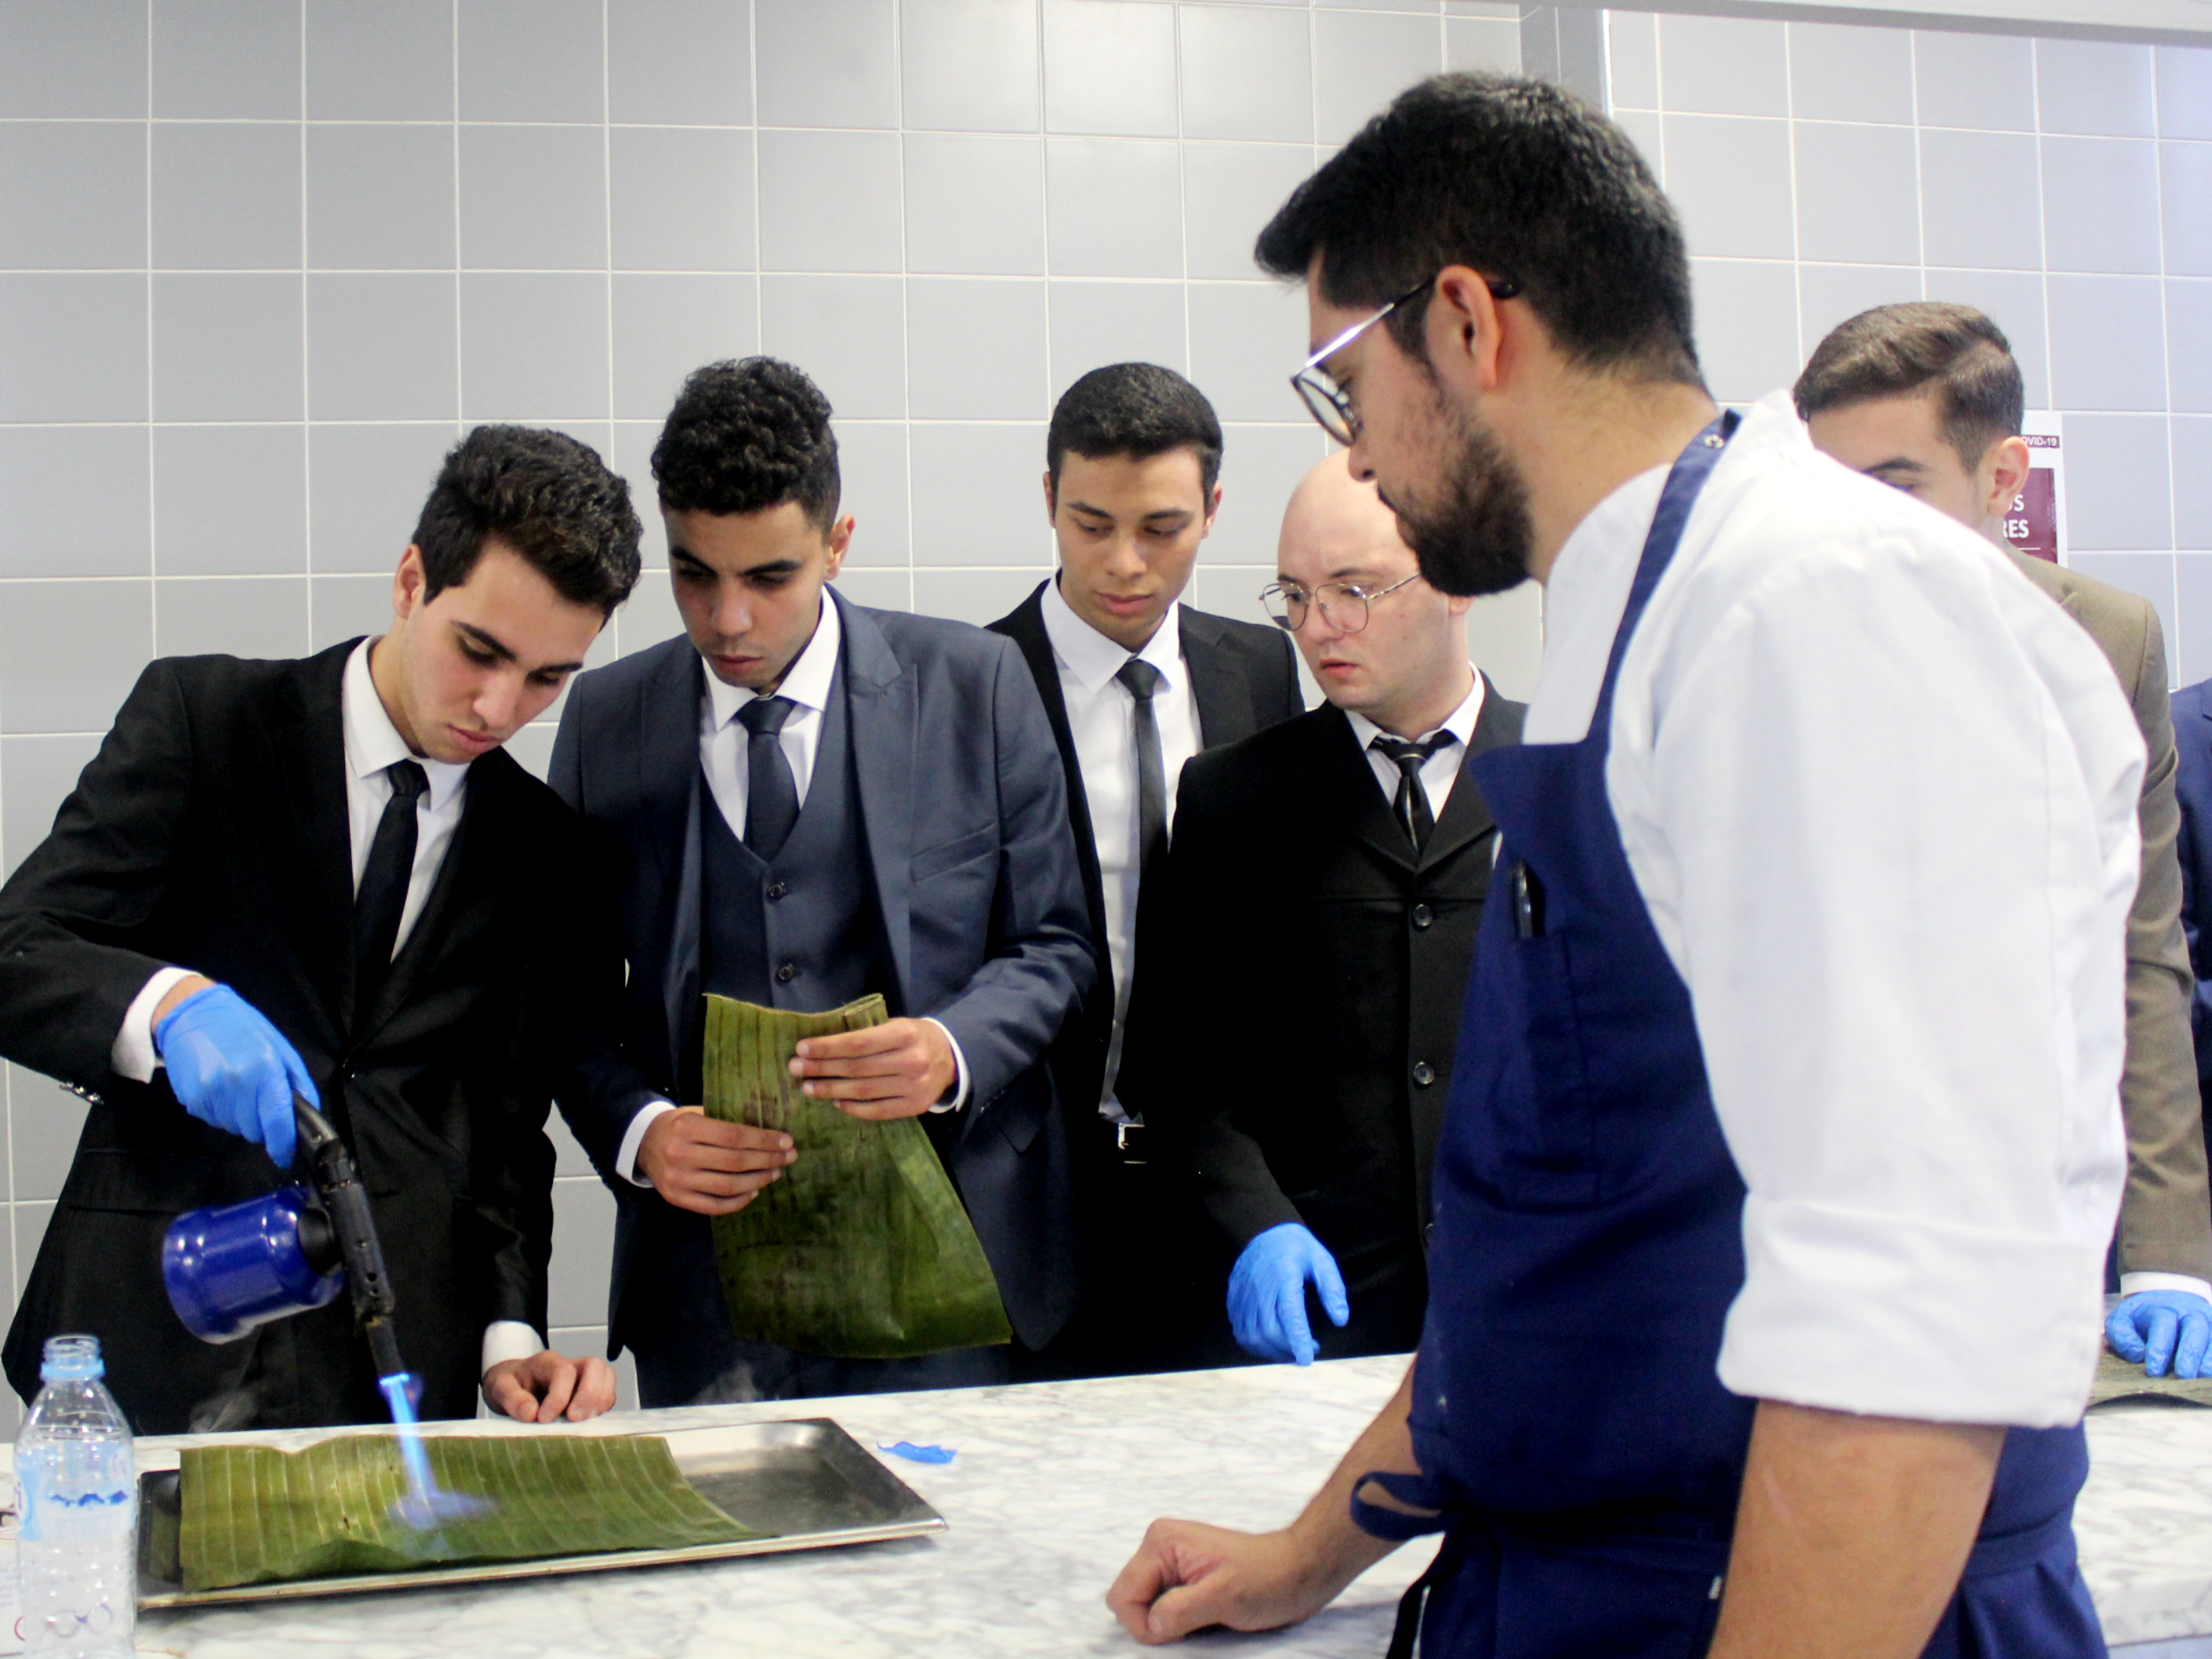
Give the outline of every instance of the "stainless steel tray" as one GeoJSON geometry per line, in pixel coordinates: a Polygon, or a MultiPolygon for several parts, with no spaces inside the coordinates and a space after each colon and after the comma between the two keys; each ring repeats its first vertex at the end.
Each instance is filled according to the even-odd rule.
{"type": "Polygon", "coordinates": [[[805,1550],[917,1536],[945,1529],[944,1519],[830,1419],[811,1419],[677,1431],[665,1435],[682,1474],[706,1499],[743,1526],[769,1535],[729,1543],[659,1551],[631,1551],[352,1576],[186,1592],[179,1563],[179,1488],[175,1469],[142,1474],[139,1606],[148,1607],[263,1601],[509,1580],[805,1550]]]}

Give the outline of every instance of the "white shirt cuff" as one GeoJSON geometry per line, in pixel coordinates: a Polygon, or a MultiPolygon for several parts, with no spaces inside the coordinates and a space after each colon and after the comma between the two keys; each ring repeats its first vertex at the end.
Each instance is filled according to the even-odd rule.
{"type": "Polygon", "coordinates": [[[506,1320],[493,1322],[486,1327],[482,1339],[480,1378],[495,1365],[511,1360],[527,1358],[544,1350],[546,1346],[534,1328],[526,1322],[506,1320]]]}
{"type": "Polygon", "coordinates": [[[191,969],[168,965],[153,974],[131,1003],[111,1048],[111,1066],[118,1075],[143,1084],[149,1083],[161,1063],[155,1044],[152,1031],[154,1011],[175,985],[193,975],[191,969]]]}
{"type": "Polygon", "coordinates": [[[2123,1297],[2146,1291],[2164,1290],[2189,1293],[2212,1303],[2212,1284],[2191,1276],[2156,1272],[2130,1272],[2120,1275],[2120,1290],[2123,1297]]]}
{"type": "Polygon", "coordinates": [[[960,1110],[966,1104],[970,1091],[970,1079],[967,1062],[956,1036],[941,1021],[930,1018],[927,1022],[935,1026],[945,1034],[955,1058],[957,1072],[956,1085],[951,1098],[932,1104],[928,1109],[931,1114],[960,1110]]]}
{"type": "Polygon", "coordinates": [[[665,1114],[677,1110],[675,1104],[665,1100],[654,1100],[647,1103],[635,1114],[617,1151],[617,1172],[625,1180],[635,1185],[649,1188],[653,1185],[649,1178],[637,1170],[636,1160],[645,1134],[653,1121],[665,1114]]]}

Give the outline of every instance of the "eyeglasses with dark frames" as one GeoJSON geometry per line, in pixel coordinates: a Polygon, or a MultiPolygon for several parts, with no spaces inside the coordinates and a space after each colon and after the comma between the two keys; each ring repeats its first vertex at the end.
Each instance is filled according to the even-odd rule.
{"type": "Polygon", "coordinates": [[[1286,631],[1294,634],[1304,626],[1311,606],[1317,604],[1326,622],[1344,634],[1358,633],[1368,626],[1371,604],[1419,579],[1418,573],[1380,590],[1350,582],[1322,583],[1309,592],[1297,583],[1275,582],[1262,589],[1260,597],[1271,618],[1286,631]]]}
{"type": "MultiPolygon", "coordinates": [[[[1348,395],[1322,366],[1325,362],[1395,311],[1427,293],[1436,280],[1433,276],[1390,301],[1368,318],[1347,329],[1314,352],[1291,379],[1291,385],[1310,414],[1332,439],[1348,447],[1356,441],[1362,427],[1348,395]]],[[[1519,297],[1523,290],[1519,282],[1504,278],[1485,278],[1491,296],[1500,301],[1519,297]]]]}

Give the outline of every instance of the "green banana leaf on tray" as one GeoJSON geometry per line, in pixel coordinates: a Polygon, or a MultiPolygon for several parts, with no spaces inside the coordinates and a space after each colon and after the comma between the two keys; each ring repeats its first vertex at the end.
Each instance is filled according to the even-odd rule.
{"type": "Polygon", "coordinates": [[[658,1437],[425,1437],[434,1480],[442,1490],[489,1500],[483,1513],[419,1532],[392,1513],[408,1486],[395,1434],[336,1436],[297,1453],[240,1443],[189,1446],[181,1452],[179,1557],[186,1591],[445,1565],[710,1545],[761,1536],[710,1505],[680,1474],[665,1440],[658,1437]]]}
{"type": "Polygon", "coordinates": [[[704,1042],[705,1110],[713,1118],[780,1130],[792,1136],[798,1158],[744,1210],[714,1219],[714,1249],[732,1334],[823,1357],[886,1359],[1011,1341],[1012,1334],[991,1269],[956,1190],[919,1120],[866,1121],[803,1095],[787,1067],[800,1039],[866,1029],[886,1020],[884,1000],[877,995],[823,1014],[799,1014],[708,995],[704,1042]]]}

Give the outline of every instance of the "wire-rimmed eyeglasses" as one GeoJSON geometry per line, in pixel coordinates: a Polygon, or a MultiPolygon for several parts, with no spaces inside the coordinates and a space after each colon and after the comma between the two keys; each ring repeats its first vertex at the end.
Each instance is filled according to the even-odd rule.
{"type": "Polygon", "coordinates": [[[1310,592],[1296,583],[1275,582],[1262,589],[1260,597],[1271,618],[1280,627],[1294,635],[1305,625],[1310,606],[1317,603],[1325,621],[1343,634],[1359,633],[1368,624],[1371,604],[1419,579],[1418,573],[1378,590],[1358,583],[1333,582],[1320,584],[1310,592]]]}
{"type": "MultiPolygon", "coordinates": [[[[1291,379],[1292,386],[1311,415],[1330,437],[1348,447],[1356,441],[1362,427],[1348,395],[1322,365],[1375,324],[1428,291],[1437,278],[1431,276],[1390,301],[1365,319],[1348,328],[1313,353],[1291,379]]],[[[1485,278],[1492,297],[1501,301],[1518,297],[1523,290],[1519,282],[1504,278],[1485,278]]]]}

